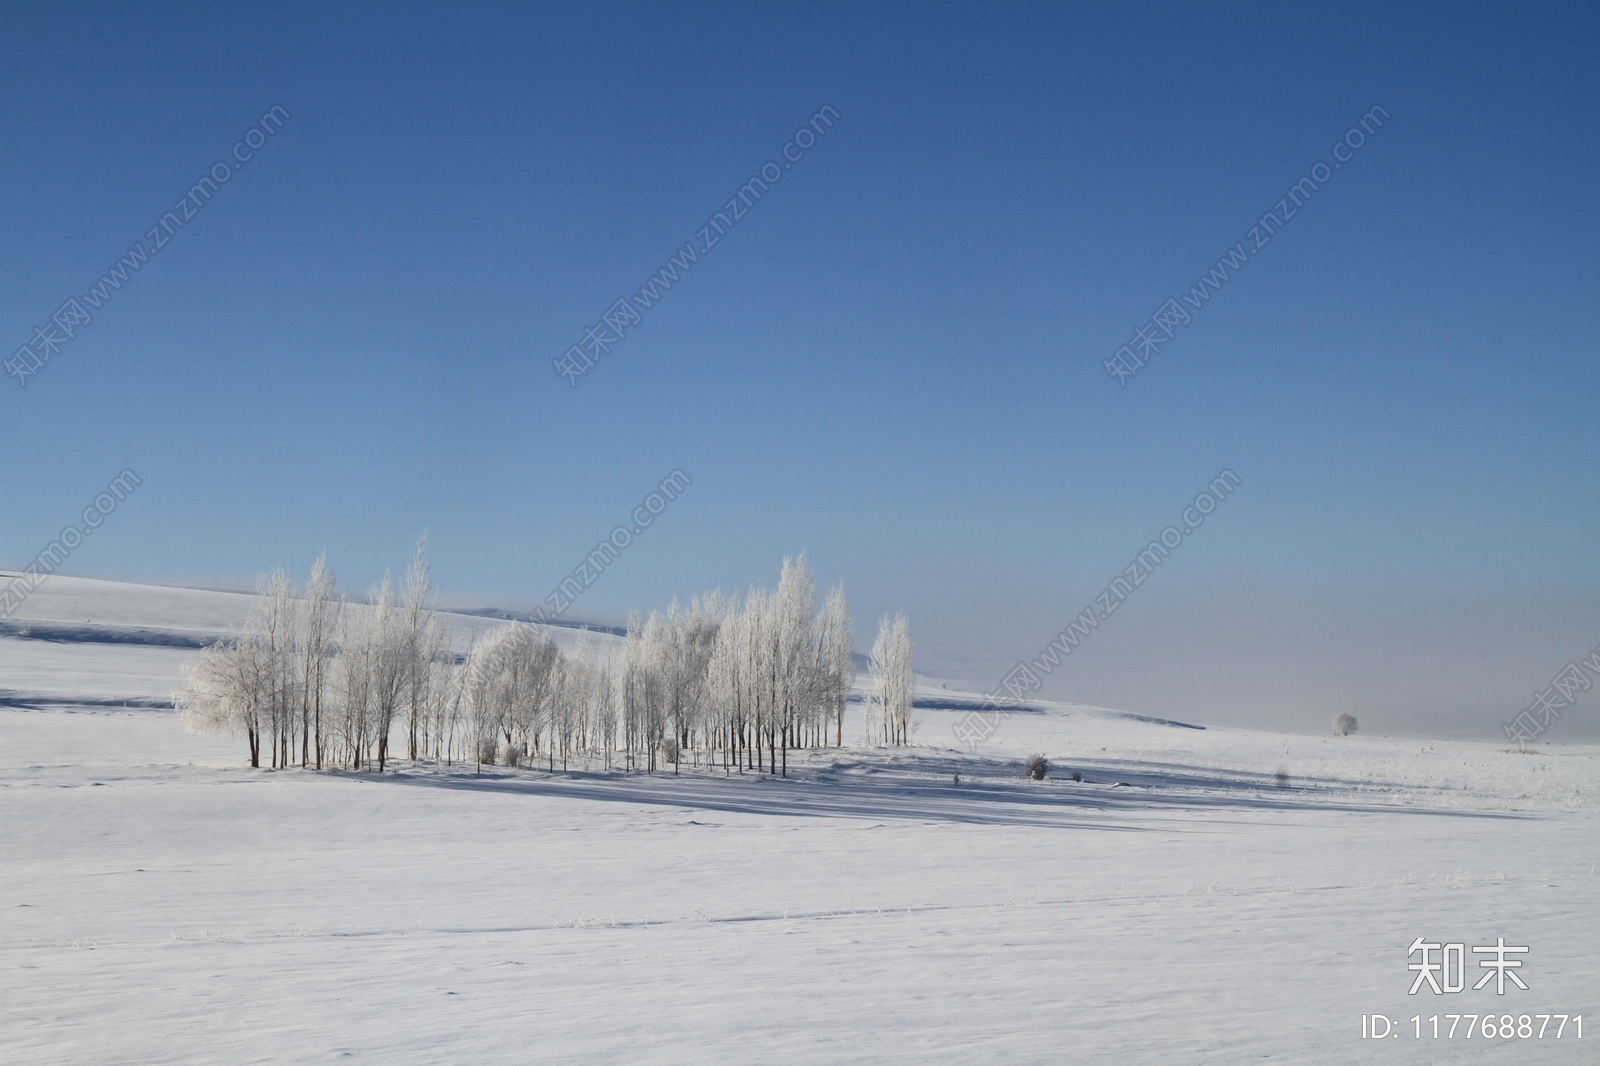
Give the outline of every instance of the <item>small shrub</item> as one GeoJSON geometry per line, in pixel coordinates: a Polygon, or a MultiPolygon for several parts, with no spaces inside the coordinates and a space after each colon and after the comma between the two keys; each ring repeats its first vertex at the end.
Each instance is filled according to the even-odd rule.
{"type": "Polygon", "coordinates": [[[1356,718],[1346,713],[1341,712],[1333,717],[1332,723],[1335,736],[1347,736],[1356,732],[1358,728],[1358,723],[1356,718]]]}
{"type": "Polygon", "coordinates": [[[1045,779],[1050,770],[1050,766],[1045,756],[1035,753],[1028,757],[1024,766],[1024,776],[1032,780],[1041,781],[1045,779]]]}
{"type": "Polygon", "coordinates": [[[662,759],[666,764],[675,765],[679,762],[680,755],[679,750],[679,741],[675,738],[664,738],[659,745],[662,759]]]}
{"type": "Polygon", "coordinates": [[[1082,782],[1083,778],[1082,773],[1078,771],[1073,771],[1070,776],[1074,782],[1082,782]]]}
{"type": "Polygon", "coordinates": [[[1285,769],[1281,768],[1276,771],[1276,784],[1279,789],[1286,789],[1289,785],[1289,775],[1285,769]]]}
{"type": "Polygon", "coordinates": [[[519,745],[508,744],[505,749],[503,757],[503,765],[514,768],[519,765],[522,753],[519,745]]]}
{"type": "Polygon", "coordinates": [[[494,739],[480,740],[479,763],[486,765],[495,765],[497,752],[497,745],[494,739]]]}

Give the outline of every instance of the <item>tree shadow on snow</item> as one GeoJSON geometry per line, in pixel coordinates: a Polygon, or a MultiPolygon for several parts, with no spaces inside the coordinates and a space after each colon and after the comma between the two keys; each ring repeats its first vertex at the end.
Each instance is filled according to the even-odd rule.
{"type": "Polygon", "coordinates": [[[1506,819],[1528,818],[1524,814],[1405,804],[1386,800],[1392,790],[1365,800],[1337,782],[1308,782],[1287,788],[1276,787],[1267,775],[1155,763],[1074,764],[1084,778],[1075,782],[1060,768],[1045,782],[1020,779],[1015,762],[951,754],[903,753],[866,761],[841,752],[833,763],[818,765],[825,753],[813,752],[792,762],[788,779],[747,771],[744,775],[694,770],[676,776],[668,772],[505,769],[404,770],[363,780],[400,786],[577,799],[751,815],[1046,827],[1128,832],[1153,831],[1153,827],[1131,825],[1106,815],[1197,812],[1338,812],[1506,819]]]}

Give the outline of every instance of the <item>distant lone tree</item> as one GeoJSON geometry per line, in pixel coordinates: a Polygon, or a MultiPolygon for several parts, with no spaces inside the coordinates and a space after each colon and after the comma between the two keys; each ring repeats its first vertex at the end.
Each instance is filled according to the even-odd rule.
{"type": "Polygon", "coordinates": [[[1336,736],[1347,736],[1358,731],[1358,722],[1356,718],[1346,713],[1341,712],[1333,717],[1332,722],[1334,732],[1336,736]]]}

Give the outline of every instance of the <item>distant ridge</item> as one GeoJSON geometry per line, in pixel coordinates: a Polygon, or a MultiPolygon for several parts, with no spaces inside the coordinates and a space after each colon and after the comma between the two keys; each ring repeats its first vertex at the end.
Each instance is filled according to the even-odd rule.
{"type": "Polygon", "coordinates": [[[226,634],[218,633],[211,634],[145,627],[29,621],[23,622],[0,621],[0,636],[27,639],[43,640],[58,643],[83,643],[150,646],[199,649],[226,638],[226,634]]]}
{"type": "Polygon", "coordinates": [[[565,619],[539,619],[529,614],[494,608],[439,608],[444,612],[468,616],[562,627],[577,630],[583,630],[623,637],[627,635],[627,627],[609,626],[596,623],[565,619]]]}

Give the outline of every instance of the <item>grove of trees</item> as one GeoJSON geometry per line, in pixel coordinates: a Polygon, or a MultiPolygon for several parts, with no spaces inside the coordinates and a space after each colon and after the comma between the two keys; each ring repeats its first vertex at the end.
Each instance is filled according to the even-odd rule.
{"type": "MultiPolygon", "coordinates": [[[[360,603],[341,598],[323,558],[300,591],[281,570],[261,578],[249,621],[239,637],[210,646],[187,665],[188,685],[178,696],[178,707],[191,728],[245,734],[252,766],[301,767],[385,770],[397,732],[411,761],[572,765],[679,770],[686,760],[707,768],[786,774],[790,749],[842,745],[847,701],[857,677],[853,628],[843,589],[834,587],[817,610],[815,583],[803,557],[784,560],[776,591],[754,588],[741,601],[714,591],[645,618],[632,616],[624,639],[579,637],[575,646],[562,651],[546,629],[515,622],[497,627],[458,656],[447,625],[436,610],[424,541],[420,539],[401,591],[387,578],[360,603]]],[[[864,732],[869,743],[907,744],[912,731],[912,646],[905,617],[883,618],[871,657],[864,732]]]]}

